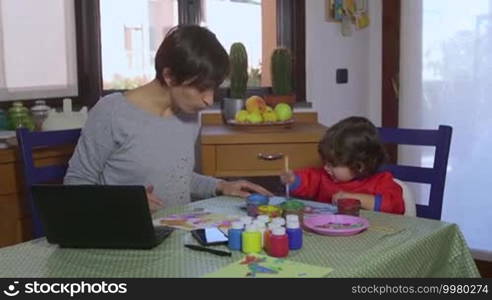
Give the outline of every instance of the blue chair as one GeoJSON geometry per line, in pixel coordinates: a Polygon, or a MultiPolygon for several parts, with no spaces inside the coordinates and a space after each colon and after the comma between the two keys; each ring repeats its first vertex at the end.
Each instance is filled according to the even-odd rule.
{"type": "Polygon", "coordinates": [[[391,164],[386,165],[381,169],[391,171],[395,178],[403,181],[430,184],[430,197],[428,206],[417,204],[417,216],[427,218],[439,220],[441,219],[442,206],[448,160],[452,133],[452,127],[441,124],[437,130],[406,129],[396,128],[378,128],[380,137],[383,143],[388,144],[414,145],[425,146],[435,146],[435,154],[433,168],[397,165],[391,164]]]}
{"type": "Polygon", "coordinates": [[[80,137],[81,129],[62,130],[41,132],[31,132],[25,128],[21,128],[16,131],[20,155],[22,160],[22,164],[27,204],[31,211],[33,230],[33,238],[44,236],[44,231],[37,212],[33,202],[31,191],[31,186],[35,184],[61,182],[66,172],[68,164],[37,167],[34,165],[33,154],[34,149],[62,146],[63,145],[75,145],[80,137]]]}

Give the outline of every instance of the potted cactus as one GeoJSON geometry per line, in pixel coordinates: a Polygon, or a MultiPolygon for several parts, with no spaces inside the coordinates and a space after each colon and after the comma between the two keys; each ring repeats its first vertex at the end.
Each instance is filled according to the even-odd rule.
{"type": "Polygon", "coordinates": [[[230,73],[229,77],[230,81],[230,97],[225,97],[222,102],[222,114],[225,124],[229,120],[234,119],[236,112],[242,109],[247,88],[248,78],[248,62],[246,48],[242,43],[236,42],[231,45],[229,56],[230,64],[230,73]]]}
{"type": "Polygon", "coordinates": [[[273,106],[279,103],[287,103],[293,105],[295,102],[295,95],[293,92],[292,67],[292,56],[290,50],[286,48],[281,47],[275,49],[271,57],[271,66],[272,94],[266,97],[265,100],[268,105],[273,106]]]}
{"type": "Polygon", "coordinates": [[[248,61],[247,54],[245,46],[241,43],[237,42],[232,44],[231,46],[229,58],[230,58],[230,94],[231,98],[244,99],[246,94],[248,78],[248,61]]]}

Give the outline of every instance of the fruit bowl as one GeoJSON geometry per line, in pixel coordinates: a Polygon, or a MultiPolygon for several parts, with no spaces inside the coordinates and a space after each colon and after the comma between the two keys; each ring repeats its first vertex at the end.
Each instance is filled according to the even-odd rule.
{"type": "Polygon", "coordinates": [[[295,122],[293,116],[293,111],[291,106],[286,103],[277,103],[274,108],[267,105],[262,97],[254,95],[245,100],[244,109],[236,110],[234,117],[223,114],[223,116],[227,118],[226,124],[240,128],[276,128],[280,127],[287,128],[291,127],[295,122]]]}
{"type": "Polygon", "coordinates": [[[288,128],[292,127],[295,122],[294,118],[290,119],[285,121],[267,122],[254,123],[246,122],[242,122],[235,120],[229,120],[228,119],[227,124],[235,127],[254,128],[271,127],[283,127],[288,128]]]}

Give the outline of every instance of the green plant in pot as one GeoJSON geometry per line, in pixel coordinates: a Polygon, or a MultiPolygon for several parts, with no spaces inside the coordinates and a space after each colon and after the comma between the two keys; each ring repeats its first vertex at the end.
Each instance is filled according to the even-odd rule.
{"type": "Polygon", "coordinates": [[[230,72],[229,76],[230,82],[230,97],[225,97],[222,102],[222,114],[225,124],[229,120],[234,119],[237,112],[243,108],[246,94],[248,79],[248,60],[245,46],[241,42],[236,42],[231,45],[229,56],[230,64],[230,72]]]}
{"type": "Polygon", "coordinates": [[[268,105],[273,106],[279,103],[287,103],[291,105],[295,104],[295,95],[293,91],[292,68],[292,56],[290,50],[286,48],[281,47],[275,49],[271,57],[271,66],[272,94],[265,97],[265,100],[268,105]]]}

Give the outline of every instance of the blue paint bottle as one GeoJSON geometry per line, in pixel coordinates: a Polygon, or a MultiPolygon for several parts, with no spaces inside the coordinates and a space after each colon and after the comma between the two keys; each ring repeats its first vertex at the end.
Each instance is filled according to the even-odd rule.
{"type": "Polygon", "coordinates": [[[242,244],[241,240],[242,240],[243,227],[243,223],[241,222],[233,222],[231,227],[228,231],[228,245],[231,250],[241,250],[242,248],[242,244]]]}
{"type": "Polygon", "coordinates": [[[288,236],[289,244],[289,249],[292,250],[298,250],[298,249],[302,248],[303,240],[303,232],[301,228],[300,229],[300,224],[298,220],[289,220],[286,226],[287,230],[286,231],[288,236]]]}

